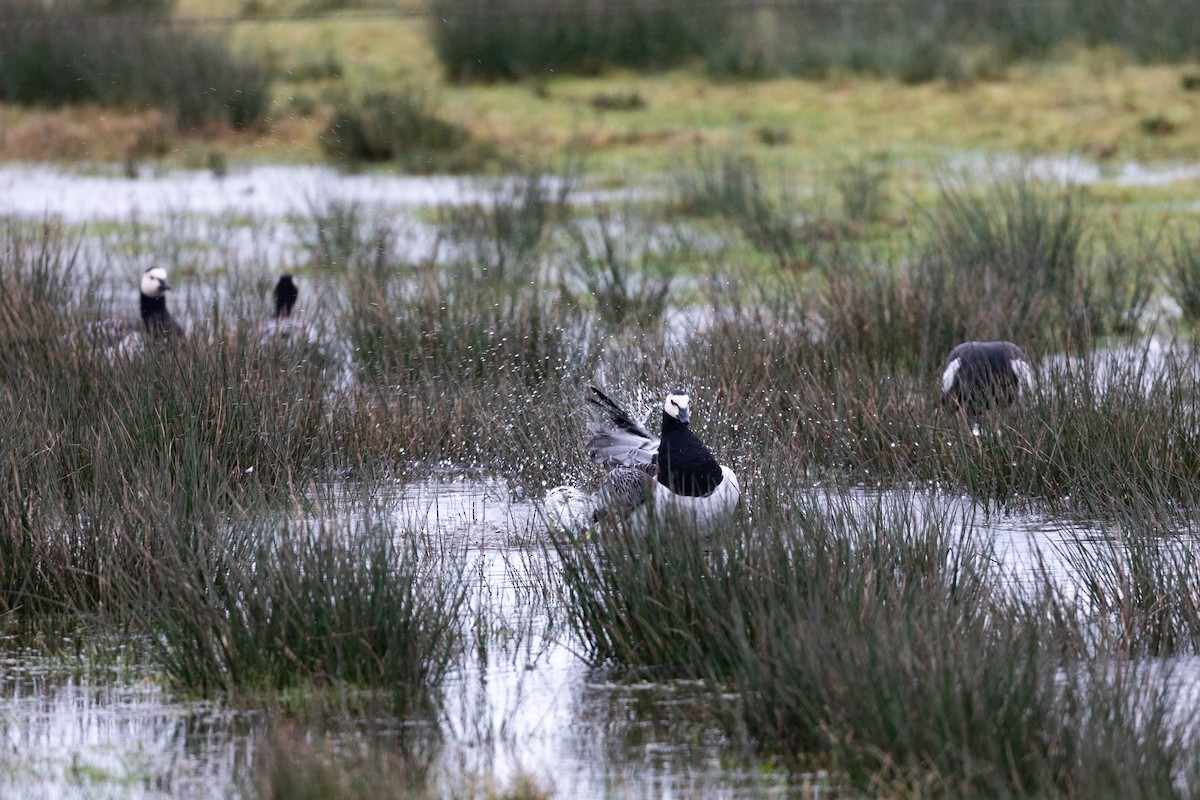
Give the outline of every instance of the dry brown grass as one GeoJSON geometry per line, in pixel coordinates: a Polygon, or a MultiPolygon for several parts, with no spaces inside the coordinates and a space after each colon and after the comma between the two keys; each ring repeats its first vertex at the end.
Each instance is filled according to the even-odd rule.
{"type": "Polygon", "coordinates": [[[175,129],[167,114],[161,111],[119,112],[93,105],[52,109],[19,109],[9,106],[0,107],[0,159],[47,161],[78,160],[119,161],[128,158],[162,154],[175,136],[175,129]]]}

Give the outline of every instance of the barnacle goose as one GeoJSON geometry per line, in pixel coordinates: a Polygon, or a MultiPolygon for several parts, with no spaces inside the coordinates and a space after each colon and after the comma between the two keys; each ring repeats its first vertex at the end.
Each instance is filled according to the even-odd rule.
{"type": "Polygon", "coordinates": [[[184,329],[172,316],[167,308],[166,293],[171,290],[166,271],[163,267],[151,267],[144,271],[140,281],[140,322],[128,319],[107,319],[88,324],[84,330],[85,340],[96,346],[106,347],[111,355],[131,355],[143,347],[145,339],[164,340],[185,337],[184,329]]]}
{"type": "Polygon", "coordinates": [[[273,295],[275,310],[273,318],[265,321],[258,327],[260,340],[264,344],[281,343],[285,342],[295,344],[314,344],[317,340],[315,332],[301,320],[292,315],[299,296],[299,290],[291,274],[285,273],[279,277],[273,290],[273,295]]]}
{"type": "Polygon", "coordinates": [[[279,278],[273,291],[273,296],[275,303],[275,319],[283,319],[290,318],[295,304],[299,295],[299,291],[290,273],[284,273],[279,278]]]}
{"type": "Polygon", "coordinates": [[[594,461],[610,468],[597,493],[597,517],[609,513],[624,516],[643,513],[644,509],[653,508],[656,519],[684,519],[706,525],[731,516],[739,500],[740,490],[737,477],[729,467],[721,464],[690,428],[690,398],[684,390],[677,389],[668,393],[663,403],[661,435],[656,437],[639,424],[623,409],[597,388],[591,387],[586,401],[598,414],[599,423],[587,445],[588,456],[594,461]]]}
{"type": "Polygon", "coordinates": [[[956,411],[960,410],[970,417],[978,416],[987,410],[1005,408],[1016,402],[1023,392],[1033,386],[1033,371],[1028,357],[1018,345],[1008,341],[970,342],[959,343],[949,353],[942,372],[942,404],[956,411]]]}

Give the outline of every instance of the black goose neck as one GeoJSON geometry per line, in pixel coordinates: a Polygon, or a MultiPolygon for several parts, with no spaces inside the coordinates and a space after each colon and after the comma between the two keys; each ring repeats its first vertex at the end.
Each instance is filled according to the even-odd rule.
{"type": "Polygon", "coordinates": [[[169,335],[174,330],[174,323],[167,309],[165,295],[155,298],[142,294],[141,299],[141,316],[145,330],[150,334],[159,335],[169,335]]]}
{"type": "Polygon", "coordinates": [[[157,298],[142,294],[140,299],[141,317],[144,322],[148,323],[153,319],[166,315],[169,316],[167,309],[165,296],[161,296],[157,298]]]}
{"type": "Polygon", "coordinates": [[[276,307],[276,317],[282,319],[290,316],[299,293],[297,288],[289,276],[284,276],[277,284],[274,291],[274,295],[276,307]]]}
{"type": "Polygon", "coordinates": [[[664,411],[662,417],[662,433],[664,436],[671,431],[684,430],[690,430],[689,425],[678,420],[678,419],[664,411]]]}
{"type": "Polygon", "coordinates": [[[657,481],[677,495],[695,497],[707,496],[717,489],[723,479],[723,471],[712,453],[685,424],[664,413],[663,427],[657,462],[657,481]]]}

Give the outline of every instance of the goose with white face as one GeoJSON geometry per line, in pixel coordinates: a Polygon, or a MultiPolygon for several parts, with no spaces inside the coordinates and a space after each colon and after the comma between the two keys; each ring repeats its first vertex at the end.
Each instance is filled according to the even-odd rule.
{"type": "Polygon", "coordinates": [[[663,412],[672,417],[682,424],[688,424],[690,420],[690,396],[682,390],[676,389],[669,393],[664,401],[663,412]]]}
{"type": "Polygon", "coordinates": [[[611,469],[601,486],[597,519],[607,515],[632,518],[635,523],[646,521],[648,513],[656,516],[660,522],[669,518],[704,527],[729,519],[738,504],[740,492],[736,476],[730,468],[721,464],[690,428],[690,395],[682,389],[671,390],[663,400],[661,434],[657,436],[594,386],[589,392],[588,405],[598,417],[586,449],[592,460],[611,469]]]}
{"type": "Polygon", "coordinates": [[[140,286],[142,295],[154,299],[162,297],[171,287],[168,282],[166,269],[159,267],[151,267],[143,273],[140,286]]]}

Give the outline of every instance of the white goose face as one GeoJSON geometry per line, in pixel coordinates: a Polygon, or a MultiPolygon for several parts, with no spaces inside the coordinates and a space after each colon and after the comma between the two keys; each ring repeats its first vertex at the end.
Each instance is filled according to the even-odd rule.
{"type": "Polygon", "coordinates": [[[684,424],[688,424],[690,417],[689,407],[690,405],[690,397],[682,390],[677,389],[669,393],[664,401],[663,412],[684,424]]]}
{"type": "Polygon", "coordinates": [[[142,276],[140,286],[142,294],[152,298],[158,298],[162,296],[171,289],[167,280],[167,273],[165,269],[160,267],[153,267],[146,270],[142,276]]]}

